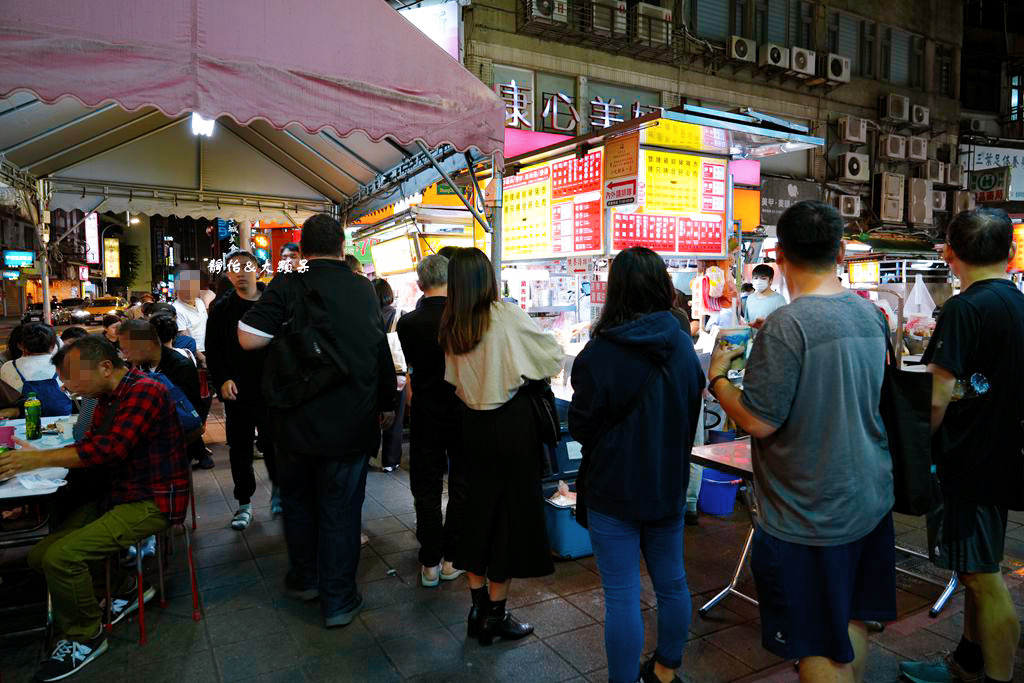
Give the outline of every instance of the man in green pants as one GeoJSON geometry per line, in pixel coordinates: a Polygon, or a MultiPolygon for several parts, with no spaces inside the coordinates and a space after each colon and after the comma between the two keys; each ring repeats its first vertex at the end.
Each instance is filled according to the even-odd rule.
{"type": "MultiPolygon", "coordinates": [[[[76,394],[98,399],[91,429],[75,445],[51,450],[34,450],[30,444],[18,441],[22,449],[0,454],[0,480],[44,466],[75,468],[106,466],[109,485],[96,500],[75,510],[57,531],[35,547],[28,556],[30,565],[45,575],[52,600],[55,625],[63,637],[35,675],[38,681],[56,681],[70,676],[104,652],[107,646],[90,566],[101,563],[104,558],[168,527],[170,519],[181,516],[188,501],[188,475],[184,438],[170,394],[162,382],[125,367],[113,346],[100,336],[89,335],[65,347],[52,358],[66,388],[76,394]]],[[[137,591],[126,601],[121,602],[117,610],[121,616],[137,608],[137,591]]]]}

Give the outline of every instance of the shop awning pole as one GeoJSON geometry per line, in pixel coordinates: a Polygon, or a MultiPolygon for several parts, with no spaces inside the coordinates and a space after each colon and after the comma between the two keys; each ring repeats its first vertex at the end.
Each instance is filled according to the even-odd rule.
{"type": "Polygon", "coordinates": [[[493,172],[492,181],[495,188],[495,203],[492,213],[491,258],[496,274],[499,291],[501,291],[501,272],[502,238],[502,225],[503,211],[502,207],[503,173],[495,168],[493,172]]]}
{"type": "Polygon", "coordinates": [[[483,196],[481,190],[478,180],[473,169],[474,165],[472,161],[470,153],[468,151],[463,154],[467,165],[467,170],[472,181],[474,192],[474,203],[478,203],[477,206],[481,213],[485,211],[483,196]]]}
{"type": "Polygon", "coordinates": [[[44,227],[46,200],[46,194],[45,181],[39,180],[37,184],[38,218],[35,227],[37,240],[40,246],[40,262],[39,269],[42,287],[42,319],[52,326],[48,273],[48,245],[44,237],[44,227]]]}
{"type": "Polygon", "coordinates": [[[483,215],[479,212],[475,206],[455,184],[449,174],[437,160],[433,156],[425,145],[421,142],[417,140],[417,145],[429,161],[432,166],[438,171],[445,181],[453,190],[458,197],[466,207],[481,224],[487,232],[493,232],[491,225],[483,215]]]}

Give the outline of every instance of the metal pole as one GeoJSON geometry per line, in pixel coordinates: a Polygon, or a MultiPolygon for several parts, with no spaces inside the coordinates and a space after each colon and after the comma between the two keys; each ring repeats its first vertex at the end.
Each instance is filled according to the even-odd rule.
{"type": "Polygon", "coordinates": [[[496,274],[499,292],[501,288],[502,244],[503,239],[502,228],[503,218],[502,199],[503,177],[502,172],[495,169],[493,173],[493,181],[495,188],[495,203],[491,218],[492,231],[491,236],[491,259],[496,274]]]}
{"type": "Polygon", "coordinates": [[[446,170],[441,166],[422,142],[417,141],[417,145],[426,157],[431,165],[437,170],[446,182],[453,190],[462,202],[471,212],[476,219],[484,228],[488,232],[493,232],[491,225],[487,220],[468,199],[460,189],[455,184],[446,170]]]}
{"type": "Polygon", "coordinates": [[[42,319],[48,324],[52,324],[48,276],[48,246],[44,239],[43,220],[44,222],[46,200],[45,181],[39,180],[37,184],[38,218],[35,228],[37,240],[40,246],[40,263],[39,268],[42,286],[42,319]]]}

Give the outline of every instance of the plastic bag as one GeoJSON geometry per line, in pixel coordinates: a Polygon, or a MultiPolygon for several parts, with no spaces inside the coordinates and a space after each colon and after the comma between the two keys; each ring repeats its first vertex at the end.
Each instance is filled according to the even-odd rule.
{"type": "Polygon", "coordinates": [[[564,481],[558,481],[558,487],[549,500],[553,504],[559,507],[572,507],[576,505],[577,500],[577,496],[576,492],[571,491],[568,484],[564,481]]]}
{"type": "Polygon", "coordinates": [[[935,309],[935,303],[923,280],[923,276],[920,274],[915,275],[915,283],[905,304],[904,309],[904,319],[909,318],[913,316],[930,317],[935,309]]]}

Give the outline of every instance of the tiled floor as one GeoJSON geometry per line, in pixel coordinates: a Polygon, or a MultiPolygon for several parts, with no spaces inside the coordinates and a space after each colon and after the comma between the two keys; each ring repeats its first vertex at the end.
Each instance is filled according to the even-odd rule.
{"type": "MultiPolygon", "coordinates": [[[[146,612],[150,643],[139,648],[136,623],[121,623],[114,632],[109,651],[72,680],[195,683],[210,681],[528,681],[607,681],[603,636],[603,598],[593,558],[558,563],[553,577],[514,582],[509,604],[520,618],[535,624],[537,633],[521,641],[484,648],[465,639],[464,622],[470,599],[464,579],[429,590],[417,586],[415,523],[407,471],[369,474],[363,524],[372,541],[363,549],[359,575],[366,608],[347,629],[324,631],[317,604],[297,604],[281,596],[280,584],[288,562],[279,522],[271,520],[265,470],[259,465],[260,486],[255,499],[255,523],[243,534],[226,527],[234,506],[221,424],[212,422],[210,432],[218,468],[196,474],[199,520],[195,541],[204,616],[200,623],[191,621],[188,579],[178,553],[168,583],[171,599],[167,610],[153,606],[146,612]]],[[[681,675],[684,680],[705,683],[732,681],[796,681],[792,666],[761,649],[757,609],[733,597],[702,620],[695,610],[727,580],[746,532],[741,513],[732,520],[704,517],[700,527],[686,529],[685,561],[695,609],[681,675]]],[[[867,681],[895,682],[900,658],[933,656],[954,646],[961,626],[962,596],[936,620],[926,610],[938,590],[929,584],[899,577],[901,620],[874,637],[867,681]]],[[[0,681],[29,681],[39,649],[37,637],[0,641],[0,681]]],[[[921,548],[923,539],[922,520],[901,518],[896,527],[902,542],[921,548]]],[[[650,582],[645,579],[646,652],[654,648],[656,613],[650,582]]],[[[1008,556],[1024,560],[1024,530],[1017,516],[1008,534],[1008,556]]],[[[1011,574],[1014,598],[1024,616],[1024,587],[1017,574],[1011,574]]],[[[1021,562],[1010,560],[1010,571],[1022,570],[1021,562]]]]}

